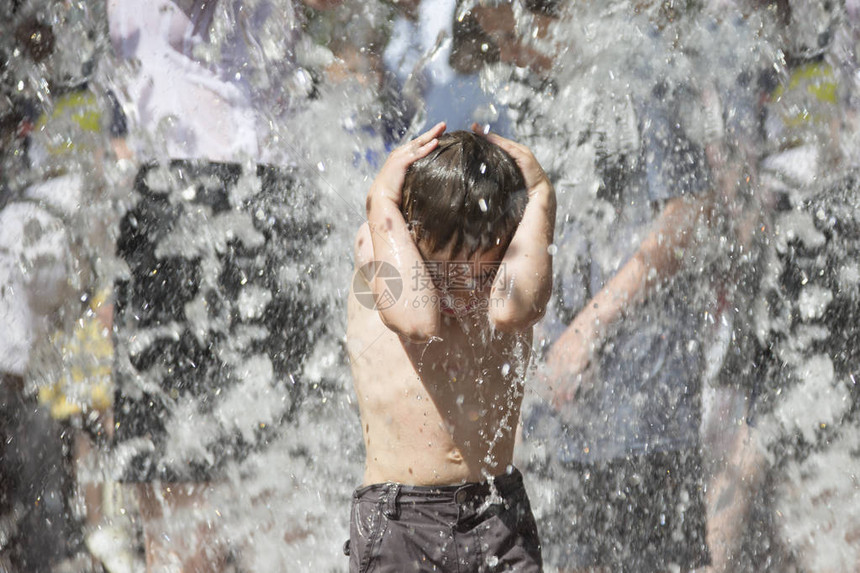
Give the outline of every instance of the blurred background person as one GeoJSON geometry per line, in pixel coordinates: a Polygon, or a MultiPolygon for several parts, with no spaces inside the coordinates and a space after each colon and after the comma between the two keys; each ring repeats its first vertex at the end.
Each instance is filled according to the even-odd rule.
{"type": "Polygon", "coordinates": [[[13,30],[14,48],[3,44],[3,86],[11,88],[4,113],[3,185],[0,200],[0,310],[4,327],[0,333],[0,368],[3,372],[2,495],[4,510],[0,552],[4,567],[11,571],[90,570],[100,565],[88,555],[84,542],[87,526],[98,520],[100,476],[94,471],[88,505],[76,494],[84,444],[107,430],[99,413],[110,410],[110,357],[109,320],[86,331],[77,329],[96,290],[96,254],[107,240],[102,201],[104,188],[103,155],[108,148],[105,132],[111,115],[101,113],[107,105],[88,86],[98,53],[100,20],[83,7],[59,3],[43,6],[29,2],[13,2],[5,15],[13,30]],[[67,334],[81,342],[88,337],[100,350],[67,346],[67,334]],[[73,355],[77,367],[66,380],[67,369],[73,355]],[[78,51],[67,50],[71,38],[77,38],[78,51]]]}

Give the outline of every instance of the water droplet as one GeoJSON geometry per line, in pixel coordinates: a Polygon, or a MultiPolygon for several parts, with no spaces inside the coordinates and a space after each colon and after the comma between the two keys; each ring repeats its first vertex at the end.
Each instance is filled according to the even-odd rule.
{"type": "MultiPolygon", "coordinates": [[[[488,211],[488,207],[486,202],[484,198],[479,199],[479,206],[482,212],[486,213],[488,211]]],[[[483,168],[482,171],[483,173],[483,168]]]]}
{"type": "Polygon", "coordinates": [[[507,376],[509,373],[511,369],[511,367],[509,363],[504,363],[501,369],[501,372],[503,376],[507,376]]]}
{"type": "Polygon", "coordinates": [[[550,256],[555,256],[558,251],[558,247],[554,244],[550,244],[547,248],[547,251],[550,256]]]}
{"type": "Polygon", "coordinates": [[[187,201],[192,201],[196,198],[197,192],[195,186],[191,185],[184,189],[181,194],[183,199],[187,201]]]}

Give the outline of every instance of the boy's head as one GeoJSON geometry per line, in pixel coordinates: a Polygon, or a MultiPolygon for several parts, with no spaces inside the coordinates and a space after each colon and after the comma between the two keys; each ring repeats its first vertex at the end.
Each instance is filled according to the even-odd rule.
{"type": "Polygon", "coordinates": [[[402,212],[412,231],[419,249],[424,257],[445,250],[452,257],[463,256],[468,259],[497,247],[503,253],[521,219],[527,200],[527,193],[522,173],[511,156],[479,135],[463,130],[442,135],[437,146],[430,154],[414,163],[407,172],[403,188],[402,212]]]}

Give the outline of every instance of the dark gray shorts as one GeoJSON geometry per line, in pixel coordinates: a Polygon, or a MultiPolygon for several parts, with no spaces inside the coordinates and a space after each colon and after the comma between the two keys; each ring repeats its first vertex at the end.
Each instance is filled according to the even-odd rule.
{"type": "Polygon", "coordinates": [[[535,522],[520,472],[514,469],[511,473],[494,478],[494,491],[488,483],[472,483],[461,485],[437,487],[406,486],[394,483],[376,484],[357,489],[354,493],[351,514],[350,539],[344,547],[344,553],[350,556],[349,573],[369,573],[426,571],[443,572],[538,572],[542,570],[541,550],[535,522]]]}

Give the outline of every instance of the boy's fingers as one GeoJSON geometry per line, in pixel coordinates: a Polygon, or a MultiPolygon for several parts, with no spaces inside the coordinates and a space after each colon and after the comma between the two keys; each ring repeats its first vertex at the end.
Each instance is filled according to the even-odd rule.
{"type": "Polygon", "coordinates": [[[492,132],[485,131],[478,123],[474,123],[471,125],[473,132],[486,138],[492,143],[500,147],[513,156],[528,156],[530,152],[527,147],[492,132]]]}
{"type": "Polygon", "coordinates": [[[532,152],[527,146],[513,141],[496,134],[483,129],[476,121],[471,127],[474,133],[484,137],[491,143],[506,151],[516,162],[522,171],[526,184],[530,190],[535,187],[543,180],[548,180],[545,173],[532,152]]]}
{"type": "Polygon", "coordinates": [[[387,181],[387,185],[390,187],[402,185],[403,178],[408,168],[415,162],[421,159],[430,153],[438,144],[438,139],[434,138],[419,147],[415,147],[413,141],[392,152],[385,164],[380,172],[380,176],[387,181]]]}
{"type": "Polygon", "coordinates": [[[514,142],[495,133],[489,132],[484,136],[493,143],[501,147],[508,148],[519,148],[514,142]]]}
{"type": "Polygon", "coordinates": [[[529,149],[523,145],[505,138],[495,133],[489,133],[486,136],[489,141],[507,151],[510,155],[527,159],[530,159],[532,155],[529,149]]]}
{"type": "Polygon", "coordinates": [[[413,159],[414,162],[424,157],[430,153],[438,144],[438,139],[433,139],[425,144],[418,148],[413,159]]]}
{"type": "Polygon", "coordinates": [[[489,131],[489,128],[482,126],[476,122],[473,122],[471,126],[472,131],[476,134],[501,143],[514,144],[514,142],[503,137],[493,132],[489,131]]]}
{"type": "Polygon", "coordinates": [[[412,142],[402,149],[403,161],[407,167],[416,161],[424,157],[432,151],[438,144],[438,139],[434,138],[420,145],[416,145],[412,142]]]}
{"type": "Polygon", "coordinates": [[[445,122],[439,122],[434,126],[430,129],[416,138],[412,143],[417,145],[419,147],[425,145],[432,140],[437,138],[445,129],[445,122]]]}
{"type": "Polygon", "coordinates": [[[437,137],[443,133],[446,125],[445,122],[439,122],[431,129],[412,140],[396,148],[391,154],[392,157],[404,156],[405,160],[410,163],[422,157],[431,151],[438,142],[437,137]]]}

